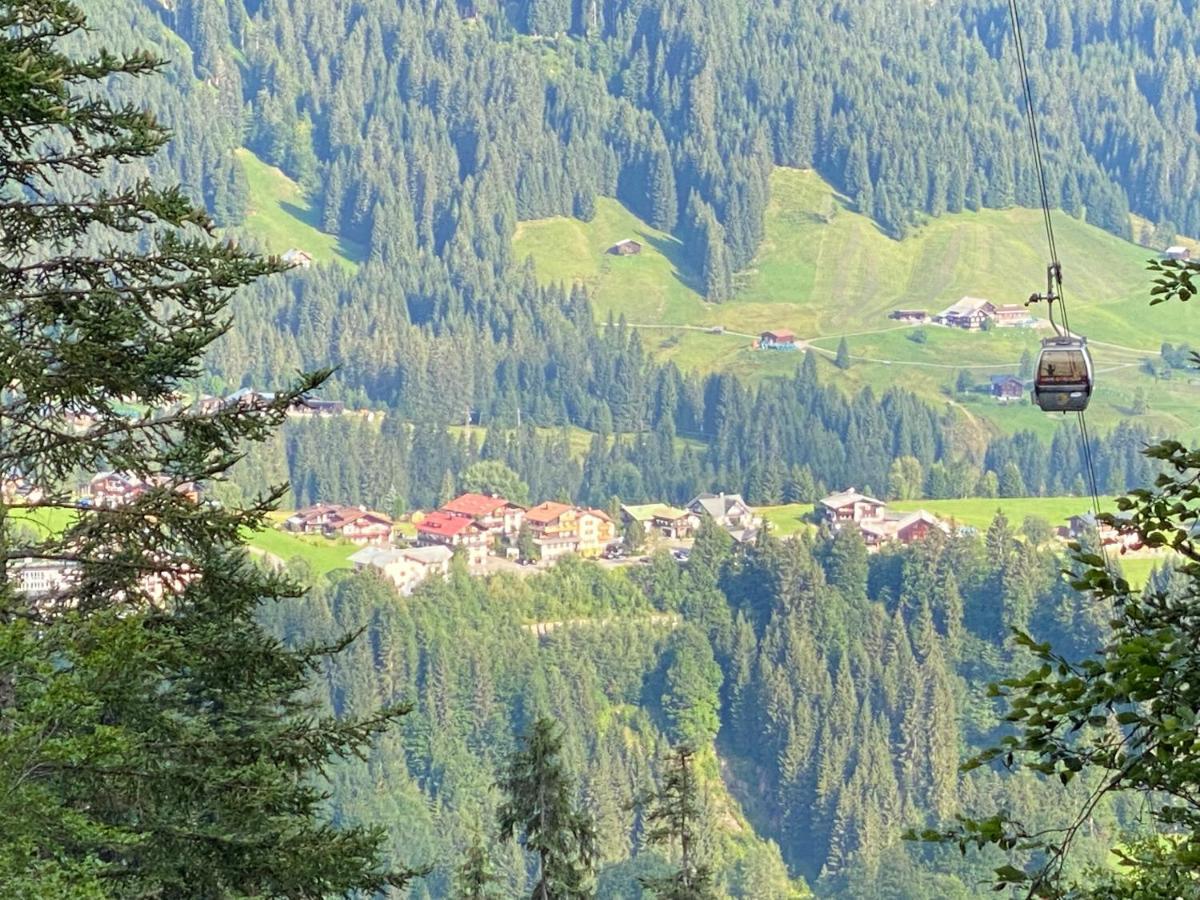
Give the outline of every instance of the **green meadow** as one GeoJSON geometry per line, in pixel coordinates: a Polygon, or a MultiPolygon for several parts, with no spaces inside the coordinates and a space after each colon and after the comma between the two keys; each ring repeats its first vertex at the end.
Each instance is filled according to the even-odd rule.
{"type": "MultiPolygon", "coordinates": [[[[1053,526],[1064,525],[1071,516],[1089,512],[1091,499],[1076,497],[1032,497],[1028,498],[967,498],[963,499],[888,501],[889,511],[908,512],[924,509],[945,520],[983,531],[988,527],[998,512],[1002,512],[1014,528],[1019,528],[1026,517],[1042,518],[1053,526]]],[[[812,527],[814,504],[799,503],[756,508],[769,524],[772,535],[787,536],[812,527]]],[[[1101,510],[1115,511],[1114,498],[1105,497],[1101,499],[1101,510]]]]}
{"type": "Polygon", "coordinates": [[[335,570],[353,568],[348,558],[361,548],[347,541],[328,539],[320,536],[298,535],[287,533],[272,527],[251,535],[249,542],[251,547],[286,562],[298,557],[308,564],[316,574],[323,575],[335,570]]]}
{"type": "MultiPolygon", "coordinates": [[[[798,353],[752,350],[753,335],[769,328],[788,328],[830,358],[845,337],[853,360],[850,370],[827,370],[850,390],[869,385],[878,391],[899,383],[936,404],[953,404],[995,433],[1031,429],[1048,436],[1060,422],[1023,403],[1000,405],[982,390],[992,374],[1015,373],[1024,351],[1034,353],[1048,329],[1000,329],[980,334],[932,326],[902,326],[887,317],[894,308],[914,308],[936,313],[966,294],[1017,304],[1044,287],[1046,259],[1040,212],[1025,208],[948,214],[928,221],[903,240],[894,240],[852,209],[813,171],[778,168],[773,175],[763,243],[755,260],[738,278],[735,299],[720,305],[705,303],[675,238],[650,228],[614,200],[600,199],[592,222],[558,218],[521,223],[513,240],[517,258],[531,257],[542,280],[567,284],[579,280],[588,285],[599,318],[625,314],[657,358],[673,361],[684,370],[737,372],[752,378],[787,376],[801,360],[798,353]],[[639,256],[619,258],[604,251],[622,237],[635,237],[646,246],[639,256]],[[960,370],[965,370],[981,389],[961,394],[954,390],[960,370]]],[[[1177,306],[1148,307],[1150,251],[1061,213],[1055,222],[1072,329],[1090,337],[1099,382],[1091,418],[1101,431],[1130,416],[1139,400],[1145,403],[1144,423],[1153,431],[1187,438],[1200,436],[1200,382],[1182,375],[1160,382],[1141,370],[1142,359],[1156,357],[1164,341],[1200,344],[1200,316],[1177,306]]],[[[1044,319],[1045,309],[1032,306],[1034,316],[1044,319]]]]}
{"type": "MultiPolygon", "coordinates": [[[[303,559],[317,574],[325,574],[336,569],[352,568],[348,558],[360,548],[347,541],[334,541],[318,536],[300,536],[281,531],[276,527],[289,513],[279,512],[272,515],[273,525],[248,536],[248,543],[251,548],[276,557],[286,562],[296,557],[303,559]]],[[[44,537],[59,534],[69,526],[75,515],[74,510],[49,508],[29,509],[15,507],[8,510],[12,520],[34,530],[44,537]]]]}
{"type": "Polygon", "coordinates": [[[264,162],[249,150],[241,149],[235,152],[245,172],[249,190],[248,211],[242,229],[258,238],[270,253],[280,254],[294,248],[306,251],[319,263],[334,262],[352,270],[365,258],[365,250],[358,244],[321,231],[317,217],[301,187],[279,169],[264,162]]]}

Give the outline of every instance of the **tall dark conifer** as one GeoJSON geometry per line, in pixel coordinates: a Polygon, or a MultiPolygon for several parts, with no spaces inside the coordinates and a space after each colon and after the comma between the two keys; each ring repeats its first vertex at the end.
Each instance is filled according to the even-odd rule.
{"type": "Polygon", "coordinates": [[[507,770],[500,783],[505,799],[497,813],[501,837],[515,837],[536,860],[535,883],[529,900],[585,900],[592,895],[596,840],[593,823],[576,799],[576,784],[562,757],[563,731],[552,719],[540,718],[534,722],[519,748],[510,759],[507,770]]]}
{"type": "Polygon", "coordinates": [[[652,891],[658,900],[714,900],[718,897],[711,868],[698,856],[697,834],[702,825],[703,810],[694,767],[694,751],[685,745],[673,750],[662,785],[649,804],[646,815],[647,832],[645,838],[647,844],[669,848],[673,853],[678,847],[678,869],[668,876],[639,878],[643,887],[652,891]]]}
{"type": "Polygon", "coordinates": [[[258,624],[264,600],[283,600],[299,593],[289,581],[254,568],[242,550],[243,534],[261,526],[284,487],[241,507],[197,501],[192,486],[225,477],[246,443],[265,440],[298,397],[324,377],[308,374],[267,402],[200,411],[181,402],[207,348],[227,330],[230,292],[282,267],[211,238],[211,222],[177,189],[130,181],[106,190],[98,185],[116,166],[153,155],[168,138],[151,113],[104,99],[101,84],[152,74],[161,64],[147,55],[78,51],[85,15],[68,0],[6,0],[0,14],[0,473],[17,473],[42,491],[17,511],[0,498],[0,832],[0,884],[11,897],[325,896],[402,885],[406,874],[381,867],[377,832],[332,827],[324,821],[321,772],[329,760],[362,754],[398,711],[386,711],[364,722],[321,718],[306,697],[325,654],[318,647],[289,651],[258,624]],[[71,492],[76,473],[117,470],[149,485],[138,498],[119,507],[83,506],[71,492]],[[48,536],[19,527],[31,516],[63,523],[48,536]]]}

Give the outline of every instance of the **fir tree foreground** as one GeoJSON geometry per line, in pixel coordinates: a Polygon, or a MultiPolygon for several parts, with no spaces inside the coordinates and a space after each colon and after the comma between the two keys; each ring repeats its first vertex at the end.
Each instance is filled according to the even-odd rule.
{"type": "Polygon", "coordinates": [[[187,486],[223,477],[247,443],[264,439],[301,395],[321,381],[325,372],[301,376],[270,403],[200,412],[182,400],[207,348],[230,327],[226,307],[234,290],[282,267],[214,239],[207,216],[176,188],[156,189],[131,164],[153,155],[169,137],[149,112],[106,101],[100,86],[109,79],[153,74],[161,64],[147,55],[73,55],[66,49],[87,26],[81,10],[65,0],[0,0],[0,475],[35,483],[45,495],[19,510],[0,504],[0,871],[5,897],[320,897],[401,886],[409,875],[380,861],[378,832],[337,828],[322,820],[321,772],[328,761],[362,753],[402,710],[387,708],[365,722],[321,718],[305,696],[329,648],[287,649],[255,623],[260,604],[296,595],[296,586],[249,563],[240,536],[260,524],[284,491],[281,487],[240,509],[197,500],[187,486]],[[129,472],[156,485],[135,501],[116,508],[85,507],[69,493],[71,482],[104,469],[129,472]],[[35,602],[18,590],[22,566],[63,562],[71,574],[60,590],[35,602]],[[70,517],[66,531],[47,537],[27,524],[53,514],[70,517]]]}
{"type": "Polygon", "coordinates": [[[529,900],[584,900],[594,895],[594,871],[596,856],[596,840],[594,824],[586,811],[580,808],[574,796],[575,783],[562,757],[563,731],[552,719],[543,717],[533,722],[520,747],[512,756],[500,785],[506,798],[498,811],[500,837],[505,840],[517,835],[522,847],[536,859],[537,877],[529,900]]]}

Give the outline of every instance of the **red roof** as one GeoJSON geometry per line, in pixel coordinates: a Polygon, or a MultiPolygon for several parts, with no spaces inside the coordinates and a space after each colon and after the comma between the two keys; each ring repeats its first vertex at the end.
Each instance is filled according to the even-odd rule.
{"type": "Polygon", "coordinates": [[[568,505],[551,501],[550,500],[528,510],[525,516],[526,520],[534,524],[547,524],[553,522],[573,508],[568,505]]]}
{"type": "Polygon", "coordinates": [[[763,332],[761,336],[769,339],[777,343],[787,343],[795,341],[795,334],[789,330],[776,330],[763,332]]]}
{"type": "Polygon", "coordinates": [[[462,516],[473,518],[486,516],[494,514],[497,510],[508,505],[506,498],[489,496],[476,493],[466,493],[445,504],[440,510],[453,515],[462,516]]]}
{"type": "Polygon", "coordinates": [[[439,511],[428,514],[416,527],[422,533],[454,537],[474,528],[473,522],[466,518],[439,511]]]}

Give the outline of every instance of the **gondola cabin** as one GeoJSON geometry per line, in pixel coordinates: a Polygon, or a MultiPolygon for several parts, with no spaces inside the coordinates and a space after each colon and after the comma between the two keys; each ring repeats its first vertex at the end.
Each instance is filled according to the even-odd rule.
{"type": "Polygon", "coordinates": [[[1065,336],[1043,339],[1037,362],[1032,399],[1044,412],[1068,412],[1085,410],[1088,406],[1094,385],[1094,369],[1085,338],[1065,336]]]}

